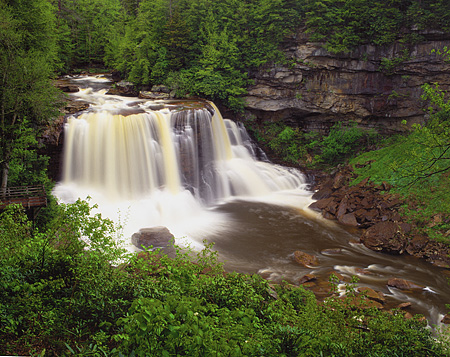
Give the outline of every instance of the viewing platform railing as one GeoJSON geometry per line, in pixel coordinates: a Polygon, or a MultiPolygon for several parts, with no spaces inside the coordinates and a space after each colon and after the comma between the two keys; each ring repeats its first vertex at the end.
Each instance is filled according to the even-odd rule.
{"type": "Polygon", "coordinates": [[[26,208],[30,208],[47,206],[47,197],[45,189],[43,185],[39,185],[35,186],[8,187],[4,189],[0,189],[0,210],[11,204],[22,204],[26,208]]]}

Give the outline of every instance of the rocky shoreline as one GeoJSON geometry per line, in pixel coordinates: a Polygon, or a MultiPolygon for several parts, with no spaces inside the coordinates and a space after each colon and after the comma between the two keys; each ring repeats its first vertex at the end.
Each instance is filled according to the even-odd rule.
{"type": "Polygon", "coordinates": [[[311,209],[321,212],[324,218],[334,220],[346,226],[353,227],[360,232],[360,242],[371,250],[395,255],[406,254],[423,259],[439,267],[450,268],[450,248],[444,244],[431,240],[427,237],[417,233],[413,223],[409,223],[400,213],[401,206],[406,204],[400,195],[390,193],[391,187],[386,183],[375,185],[366,178],[357,185],[349,185],[356,176],[351,166],[347,166],[334,174],[323,178],[319,178],[315,186],[316,191],[313,197],[316,201],[310,205],[311,209]]]}

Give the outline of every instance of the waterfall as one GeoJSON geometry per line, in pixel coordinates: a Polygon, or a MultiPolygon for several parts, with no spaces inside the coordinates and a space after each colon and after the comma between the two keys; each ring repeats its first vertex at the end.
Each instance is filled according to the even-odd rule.
{"type": "MultiPolygon", "coordinates": [[[[196,229],[206,225],[215,229],[228,223],[212,211],[213,207],[231,200],[269,200],[277,195],[285,195],[278,200],[284,204],[295,196],[309,197],[303,176],[299,171],[256,159],[253,145],[243,126],[222,117],[217,107],[211,102],[189,101],[174,105],[170,102],[165,105],[155,105],[155,102],[104,95],[104,91],[93,92],[90,88],[79,93],[80,98],[93,100],[90,110],[69,118],[65,126],[65,134],[62,182],[55,188],[55,195],[67,203],[79,197],[91,196],[101,207],[102,213],[108,212],[108,216],[114,215],[114,210],[128,211],[133,231],[148,226],[162,225],[172,228],[174,235],[178,231],[173,226],[183,222],[191,227],[196,224],[196,229]]],[[[178,234],[189,234],[193,229],[181,229],[178,234]]]]}

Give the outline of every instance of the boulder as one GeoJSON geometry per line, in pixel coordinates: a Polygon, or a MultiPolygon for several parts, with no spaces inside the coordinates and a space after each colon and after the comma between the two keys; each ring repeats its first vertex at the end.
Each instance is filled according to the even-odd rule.
{"type": "Polygon", "coordinates": [[[376,251],[382,251],[394,254],[402,254],[405,249],[406,241],[404,237],[405,232],[401,225],[395,222],[389,221],[379,222],[371,227],[362,235],[361,240],[364,245],[370,249],[376,251]]]}
{"type": "Polygon", "coordinates": [[[381,292],[376,291],[371,288],[367,287],[360,287],[359,286],[358,291],[363,294],[369,299],[375,301],[379,303],[384,304],[386,300],[384,294],[381,292]]]}
{"type": "Polygon", "coordinates": [[[400,309],[403,310],[411,307],[412,306],[411,302],[403,302],[405,303],[401,303],[395,307],[398,308],[396,309],[400,309]]]}
{"type": "Polygon", "coordinates": [[[90,105],[88,102],[81,100],[71,100],[69,97],[68,100],[65,106],[64,110],[65,114],[74,114],[84,110],[88,109],[90,105]]]}
{"type": "Polygon", "coordinates": [[[388,280],[387,286],[394,287],[401,290],[422,290],[423,286],[418,285],[410,281],[403,279],[397,278],[393,278],[388,280]]]}
{"type": "Polygon", "coordinates": [[[164,93],[168,94],[172,91],[167,86],[161,85],[154,85],[153,87],[152,85],[151,91],[154,92],[164,93]]]}
{"type": "Polygon", "coordinates": [[[55,86],[63,92],[68,93],[74,93],[79,91],[79,90],[78,86],[65,83],[57,83],[55,86]]]}
{"type": "Polygon", "coordinates": [[[174,238],[173,234],[165,227],[161,227],[144,228],[139,230],[139,232],[133,234],[131,240],[133,244],[137,247],[142,249],[142,247],[149,248],[151,247],[156,248],[166,249],[171,246],[174,238]]]}
{"type": "Polygon", "coordinates": [[[318,265],[318,261],[317,257],[314,256],[309,254],[302,251],[295,251],[294,254],[294,260],[299,264],[305,267],[309,267],[318,265]]]}
{"type": "Polygon", "coordinates": [[[450,314],[446,314],[441,321],[442,323],[446,324],[450,324],[450,314]]]}
{"type": "Polygon", "coordinates": [[[138,97],[142,99],[159,100],[163,100],[171,98],[169,93],[152,91],[140,91],[138,97]]]}
{"type": "Polygon", "coordinates": [[[318,278],[313,274],[307,274],[300,278],[298,282],[300,284],[302,284],[316,280],[318,278]]]}
{"type": "Polygon", "coordinates": [[[350,226],[357,227],[358,225],[358,223],[354,214],[353,213],[349,213],[341,216],[338,216],[338,221],[342,224],[350,226]]]}
{"type": "Polygon", "coordinates": [[[113,87],[110,88],[106,94],[112,95],[116,95],[130,97],[134,97],[138,96],[138,93],[133,83],[125,81],[121,81],[116,83],[115,83],[113,87]]]}

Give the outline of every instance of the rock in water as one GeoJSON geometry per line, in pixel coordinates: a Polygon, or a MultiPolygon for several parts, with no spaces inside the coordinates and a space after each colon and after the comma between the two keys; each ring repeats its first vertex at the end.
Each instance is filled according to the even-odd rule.
{"type": "Polygon", "coordinates": [[[141,249],[150,247],[157,248],[166,249],[173,246],[174,235],[165,227],[159,226],[158,227],[146,228],[140,229],[139,232],[133,234],[131,240],[133,244],[137,247],[141,249]]]}
{"type": "Polygon", "coordinates": [[[299,250],[294,252],[294,260],[299,264],[305,267],[309,268],[313,266],[317,266],[318,262],[317,257],[314,256],[299,250]]]}

